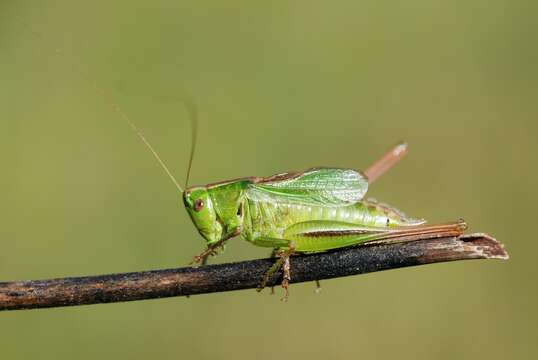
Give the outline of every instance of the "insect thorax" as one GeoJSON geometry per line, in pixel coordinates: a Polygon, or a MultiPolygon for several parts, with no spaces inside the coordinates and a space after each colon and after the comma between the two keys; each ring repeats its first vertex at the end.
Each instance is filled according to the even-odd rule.
{"type": "Polygon", "coordinates": [[[220,221],[224,228],[224,236],[234,232],[242,227],[242,223],[244,207],[245,192],[248,182],[246,181],[235,181],[232,182],[214,185],[207,188],[212,200],[212,204],[216,213],[218,221],[220,221]]]}

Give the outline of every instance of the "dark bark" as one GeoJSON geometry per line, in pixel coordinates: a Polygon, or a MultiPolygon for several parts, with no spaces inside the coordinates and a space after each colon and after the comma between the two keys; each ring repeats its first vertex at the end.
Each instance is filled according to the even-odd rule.
{"type": "MultiPolygon", "coordinates": [[[[275,259],[256,260],[205,266],[198,268],[182,268],[106,275],[43,280],[7,282],[0,283],[0,310],[8,310],[42,308],[129,301],[177,296],[182,296],[254,288],[258,285],[263,274],[273,263],[275,259]]],[[[508,254],[499,242],[485,234],[474,234],[458,237],[427,238],[418,241],[386,244],[371,244],[316,254],[296,256],[292,257],[292,283],[326,279],[431,263],[471,259],[508,259],[508,254]]],[[[281,273],[277,273],[269,282],[269,286],[279,284],[281,273]]]]}

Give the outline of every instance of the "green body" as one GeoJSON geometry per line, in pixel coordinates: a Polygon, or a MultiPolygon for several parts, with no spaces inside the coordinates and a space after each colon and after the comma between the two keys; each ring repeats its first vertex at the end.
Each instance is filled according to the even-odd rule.
{"type": "Polygon", "coordinates": [[[425,221],[408,218],[397,210],[372,200],[362,199],[368,188],[367,179],[357,171],[345,169],[321,169],[309,169],[301,173],[287,173],[265,178],[245,178],[203,186],[190,187],[184,194],[184,203],[195,225],[203,237],[207,240],[208,246],[238,235],[257,246],[281,249],[292,249],[296,252],[317,252],[359,244],[364,242],[401,236],[409,233],[409,229],[415,229],[425,221]]]}
{"type": "Polygon", "coordinates": [[[385,230],[405,225],[418,225],[423,221],[411,220],[390,208],[372,201],[364,200],[348,206],[328,207],[312,205],[282,204],[245,199],[246,209],[241,234],[244,239],[258,246],[286,248],[291,244],[296,252],[316,252],[349,246],[376,239],[376,234],[380,234],[379,230],[385,230]]]}

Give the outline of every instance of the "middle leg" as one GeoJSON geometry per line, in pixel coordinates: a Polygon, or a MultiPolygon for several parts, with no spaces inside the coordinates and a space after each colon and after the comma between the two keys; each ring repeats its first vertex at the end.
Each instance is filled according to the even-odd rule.
{"type": "Polygon", "coordinates": [[[290,256],[294,254],[294,248],[290,248],[288,249],[274,251],[277,258],[276,262],[266,271],[259,286],[258,285],[257,291],[259,292],[265,288],[268,282],[275,273],[282,269],[283,273],[282,286],[285,290],[285,296],[281,299],[285,302],[288,298],[289,292],[288,290],[289,286],[289,282],[291,279],[291,269],[290,256]]]}

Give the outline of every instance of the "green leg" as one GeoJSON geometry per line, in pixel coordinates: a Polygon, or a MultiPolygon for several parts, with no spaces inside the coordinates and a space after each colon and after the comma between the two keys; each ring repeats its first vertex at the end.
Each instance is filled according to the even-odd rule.
{"type": "Polygon", "coordinates": [[[267,270],[263,276],[261,281],[257,288],[257,291],[260,292],[265,288],[267,283],[269,280],[274,274],[275,273],[281,269],[283,265],[283,261],[282,257],[279,257],[275,263],[267,270]]]}

